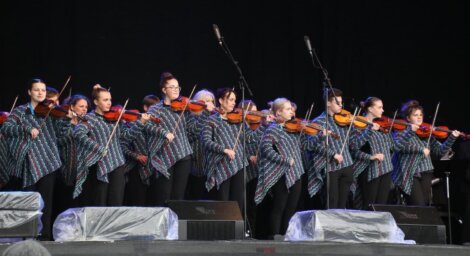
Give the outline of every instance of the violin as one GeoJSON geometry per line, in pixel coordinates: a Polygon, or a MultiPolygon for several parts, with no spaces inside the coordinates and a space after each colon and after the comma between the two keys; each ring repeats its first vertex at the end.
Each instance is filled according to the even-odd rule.
{"type": "Polygon", "coordinates": [[[226,114],[227,121],[230,123],[235,124],[241,123],[243,118],[242,117],[242,109],[240,108],[236,108],[230,112],[228,112],[226,113],[223,109],[219,108],[215,108],[212,112],[213,114],[215,113],[219,113],[220,115],[224,115],[226,114]]]}
{"type": "Polygon", "coordinates": [[[202,101],[190,100],[189,98],[182,96],[181,96],[176,99],[171,101],[170,105],[173,111],[183,111],[187,109],[191,112],[196,113],[198,113],[202,111],[207,107],[203,100],[202,101]]]}
{"type": "MultiPolygon", "coordinates": [[[[397,120],[393,123],[393,127],[391,127],[392,123],[391,119],[387,117],[383,116],[373,121],[378,123],[382,128],[382,125],[388,129],[393,128],[394,130],[401,131],[405,130],[407,126],[411,126],[411,124],[401,119],[397,120]]],[[[435,138],[440,139],[444,139],[448,137],[449,133],[453,132],[446,126],[435,126],[432,134],[435,138]]],[[[431,124],[427,123],[422,123],[418,129],[417,129],[416,133],[419,137],[424,138],[429,137],[431,133],[431,124]]],[[[464,139],[470,139],[470,134],[466,134],[461,131],[460,136],[464,139]]]]}
{"type": "Polygon", "coordinates": [[[261,124],[262,119],[267,117],[270,114],[260,111],[247,111],[246,114],[245,119],[252,130],[256,130],[261,124]]]}
{"type": "MultiPolygon", "coordinates": [[[[252,130],[255,130],[260,126],[262,118],[264,118],[269,115],[268,114],[261,111],[245,111],[245,120],[249,125],[252,130]]],[[[226,113],[226,115],[228,122],[233,124],[237,124],[242,122],[243,118],[242,119],[242,114],[243,112],[241,108],[235,108],[233,111],[226,113]]],[[[221,114],[221,116],[225,114],[225,111],[219,108],[214,109],[214,111],[221,114]]]]}
{"type": "MultiPolygon", "coordinates": [[[[140,119],[140,118],[142,114],[137,110],[125,110],[123,113],[121,118],[127,122],[134,122],[140,119]]],[[[116,107],[115,106],[110,109],[110,111],[104,113],[103,115],[106,120],[110,121],[114,121],[114,122],[118,120],[120,115],[122,111],[122,108],[116,107]]],[[[151,116],[150,120],[157,124],[158,124],[162,121],[158,118],[153,116],[151,116]]]]}
{"type": "Polygon", "coordinates": [[[0,125],[1,125],[5,122],[9,115],[9,113],[7,112],[0,111],[0,125]]]}
{"type": "MultiPolygon", "coordinates": [[[[60,105],[56,105],[53,101],[49,100],[46,100],[36,105],[34,112],[39,116],[45,118],[48,114],[53,117],[60,118],[67,117],[68,114],[71,109],[71,106],[67,104],[60,105]],[[51,104],[55,105],[51,108],[51,104]]],[[[86,122],[87,120],[84,118],[78,115],[76,115],[79,120],[86,122]]]]}
{"type": "MultiPolygon", "coordinates": [[[[313,136],[317,135],[318,133],[319,132],[324,130],[325,129],[318,124],[313,122],[311,122],[298,118],[294,118],[290,120],[285,122],[284,126],[287,132],[293,133],[302,132],[308,135],[313,136]]],[[[330,134],[333,138],[338,139],[339,139],[339,135],[335,134],[337,133],[330,132],[330,134]]]]}
{"type": "MultiPolygon", "coordinates": [[[[428,123],[422,123],[418,129],[417,129],[416,133],[419,137],[424,138],[428,137],[431,135],[431,131],[432,131],[432,135],[437,139],[444,139],[448,137],[449,133],[450,133],[454,132],[451,130],[446,126],[434,126],[434,130],[431,130],[432,125],[428,123]]],[[[470,134],[466,134],[462,132],[461,131],[460,136],[464,139],[468,139],[470,138],[470,134]]]]}
{"type": "MultiPolygon", "coordinates": [[[[387,125],[391,126],[391,122],[388,118],[387,120],[383,119],[377,119],[377,121],[371,122],[368,121],[366,117],[357,115],[353,121],[353,115],[348,111],[343,109],[342,108],[341,112],[334,115],[334,119],[337,124],[341,126],[345,126],[351,124],[352,121],[353,125],[357,128],[362,130],[363,129],[367,128],[369,125],[373,125],[373,123],[377,123],[380,126],[379,131],[386,133],[388,133],[390,129],[387,125]]],[[[396,121],[398,126],[401,123],[396,121]]]]}

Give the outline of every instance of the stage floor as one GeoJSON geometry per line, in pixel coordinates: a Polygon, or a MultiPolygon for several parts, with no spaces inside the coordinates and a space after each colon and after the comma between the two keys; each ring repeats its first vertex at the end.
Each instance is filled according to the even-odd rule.
{"type": "MultiPolygon", "coordinates": [[[[68,242],[64,243],[52,242],[45,242],[41,243],[54,255],[169,255],[260,255],[264,254],[287,255],[368,255],[379,256],[385,255],[404,256],[402,255],[427,256],[441,255],[450,256],[466,256],[470,255],[470,246],[446,245],[412,245],[390,244],[353,244],[321,242],[286,242],[251,240],[245,240],[241,241],[127,241],[105,242],[68,242]]],[[[6,244],[0,244],[0,255],[8,245],[6,244]]]]}

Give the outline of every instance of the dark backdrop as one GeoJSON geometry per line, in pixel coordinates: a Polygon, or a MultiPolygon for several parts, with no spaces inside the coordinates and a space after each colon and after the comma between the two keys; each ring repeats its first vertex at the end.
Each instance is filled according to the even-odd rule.
{"type": "Polygon", "coordinates": [[[80,92],[89,95],[93,84],[98,83],[111,88],[115,104],[129,97],[131,106],[138,107],[143,96],[150,93],[156,93],[159,76],[162,71],[170,71],[179,78],[186,96],[194,84],[211,89],[226,86],[236,86],[238,77],[236,70],[220,48],[212,30],[212,23],[217,24],[235,56],[238,60],[253,91],[255,100],[262,109],[268,100],[281,96],[288,97],[299,105],[298,116],[302,116],[313,100],[316,104],[315,115],[321,111],[321,72],[313,69],[303,41],[303,35],[309,35],[335,86],[344,91],[347,105],[371,95],[380,97],[384,100],[386,112],[390,117],[403,101],[412,98],[418,99],[424,106],[428,117],[432,116],[437,101],[442,102],[437,122],[467,131],[470,126],[462,114],[466,110],[468,98],[464,92],[469,80],[468,72],[470,19],[469,10],[462,1],[440,1],[434,4],[427,1],[340,1],[336,0],[280,1],[125,1],[5,1],[0,2],[1,36],[0,54],[1,68],[1,81],[0,110],[9,110],[15,95],[20,94],[20,104],[26,101],[26,81],[33,76],[43,77],[49,85],[60,89],[68,75],[72,75],[71,85],[73,93],[80,92]]]}

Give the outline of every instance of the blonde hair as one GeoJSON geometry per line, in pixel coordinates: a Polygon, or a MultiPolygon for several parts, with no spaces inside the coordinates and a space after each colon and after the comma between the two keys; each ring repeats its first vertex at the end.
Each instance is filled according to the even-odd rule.
{"type": "Polygon", "coordinates": [[[100,86],[102,85],[99,84],[97,84],[93,86],[92,95],[92,99],[94,100],[98,100],[99,98],[99,94],[102,92],[109,92],[108,90],[100,86]]]}
{"type": "Polygon", "coordinates": [[[290,102],[291,101],[286,98],[278,98],[273,101],[272,102],[271,107],[271,111],[275,116],[277,112],[277,111],[283,109],[285,103],[290,102]]]}
{"type": "Polygon", "coordinates": [[[210,91],[206,89],[203,89],[199,91],[193,96],[193,100],[200,100],[206,96],[210,97],[214,102],[215,104],[215,98],[214,94],[210,91]]]}

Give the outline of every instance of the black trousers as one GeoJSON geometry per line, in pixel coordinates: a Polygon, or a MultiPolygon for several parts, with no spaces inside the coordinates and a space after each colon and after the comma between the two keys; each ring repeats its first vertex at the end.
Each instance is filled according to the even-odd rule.
{"type": "Polygon", "coordinates": [[[97,179],[97,167],[96,165],[92,167],[91,166],[90,171],[84,184],[82,193],[79,198],[80,206],[122,206],[124,197],[125,183],[125,168],[121,166],[112,171],[108,176],[109,183],[104,182],[97,179]]]}
{"type": "Polygon", "coordinates": [[[53,172],[43,177],[35,184],[25,188],[26,191],[34,191],[39,192],[44,202],[43,214],[41,218],[42,223],[43,227],[41,234],[41,240],[52,240],[52,226],[53,222],[52,217],[53,202],[55,181],[56,181],[56,172],[53,172]]]}
{"type": "Polygon", "coordinates": [[[410,205],[426,206],[430,204],[431,183],[433,177],[433,173],[434,172],[430,171],[428,172],[423,172],[421,173],[421,177],[414,177],[413,179],[412,190],[410,196],[406,196],[407,204],[410,205]]]}
{"type": "Polygon", "coordinates": [[[385,174],[370,181],[368,181],[368,172],[364,170],[359,176],[359,180],[361,188],[362,195],[363,201],[363,209],[366,210],[368,209],[370,204],[385,204],[387,203],[391,188],[391,173],[385,174]]]}
{"type": "Polygon", "coordinates": [[[247,212],[247,219],[248,221],[247,226],[249,229],[251,233],[251,234],[253,238],[256,233],[256,224],[257,212],[257,208],[256,204],[254,200],[257,184],[257,178],[254,178],[246,184],[246,196],[247,204],[246,202],[247,212]]]}
{"type": "Polygon", "coordinates": [[[347,201],[351,185],[353,181],[353,175],[354,169],[349,166],[329,173],[330,184],[329,193],[329,209],[342,209],[346,208],[347,201]]]}
{"type": "Polygon", "coordinates": [[[186,199],[191,200],[207,200],[208,198],[208,194],[205,185],[207,179],[206,175],[201,177],[190,174],[189,177],[187,187],[186,195],[186,199]]]}
{"type": "Polygon", "coordinates": [[[127,182],[125,188],[124,205],[129,206],[146,206],[147,202],[147,194],[150,187],[144,183],[141,178],[139,170],[140,170],[139,166],[137,165],[126,174],[127,178],[127,182]]]}
{"type": "Polygon", "coordinates": [[[52,219],[54,219],[61,213],[70,208],[78,207],[78,201],[73,198],[74,186],[65,184],[64,179],[62,174],[59,170],[56,175],[56,181],[54,187],[54,193],[53,202],[54,202],[53,206],[52,219]]]}
{"type": "Polygon", "coordinates": [[[170,175],[169,179],[163,176],[157,178],[155,174],[151,177],[151,184],[149,189],[148,206],[165,206],[166,200],[183,200],[184,198],[188,180],[191,168],[191,160],[190,156],[188,156],[178,161],[169,169],[170,175]]]}
{"type": "Polygon", "coordinates": [[[270,229],[269,236],[272,237],[277,234],[285,234],[290,219],[294,214],[297,208],[298,201],[300,196],[302,183],[300,179],[296,181],[294,185],[288,189],[285,182],[285,176],[283,176],[271,189],[273,197],[273,203],[272,208],[269,215],[269,225],[270,229]]]}
{"type": "Polygon", "coordinates": [[[243,217],[244,215],[244,199],[245,195],[244,186],[244,180],[243,169],[241,169],[233,176],[223,182],[220,186],[216,193],[216,200],[223,201],[237,201],[241,211],[243,217]]]}

